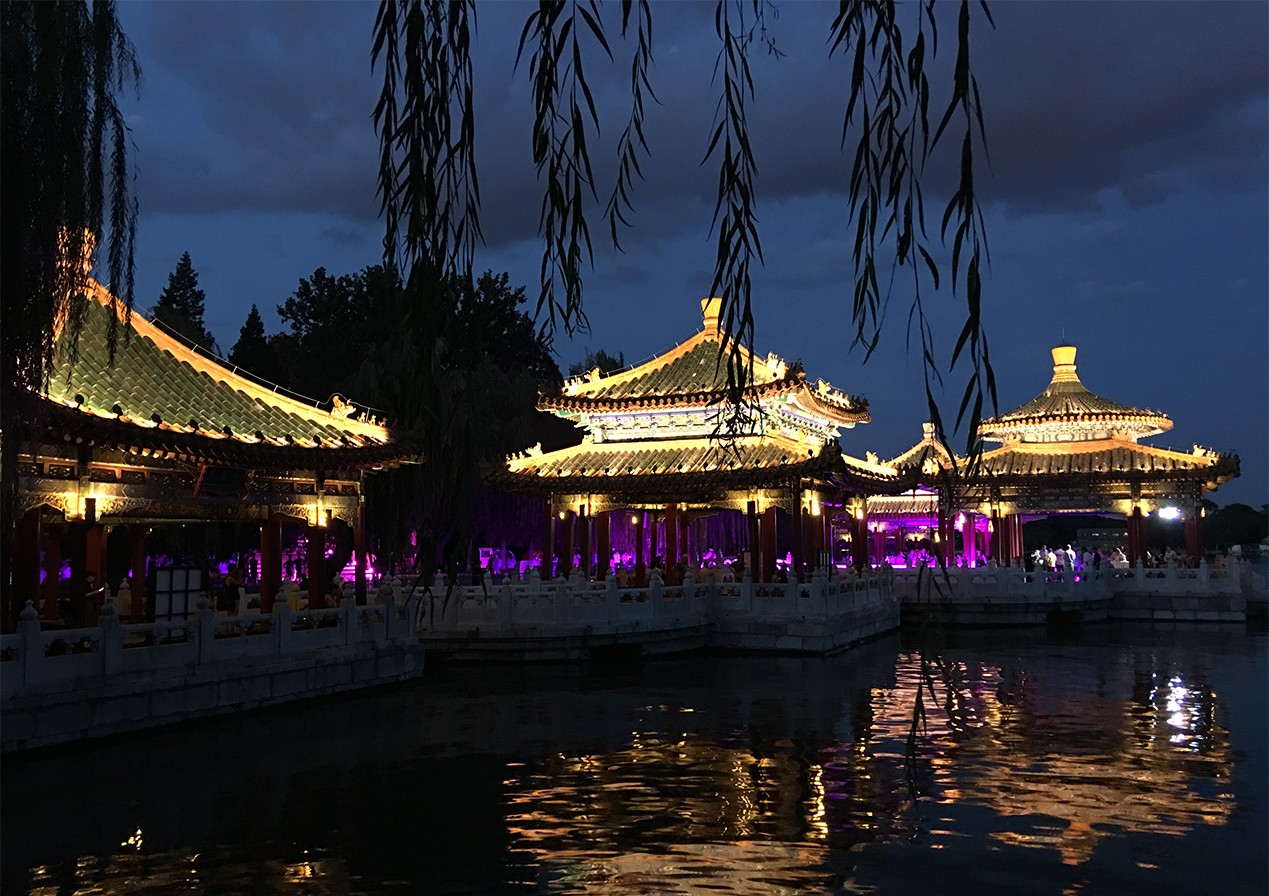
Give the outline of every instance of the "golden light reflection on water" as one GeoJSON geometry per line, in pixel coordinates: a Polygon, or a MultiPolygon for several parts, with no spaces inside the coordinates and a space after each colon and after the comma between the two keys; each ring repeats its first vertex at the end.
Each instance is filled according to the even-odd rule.
{"type": "MultiPolygon", "coordinates": [[[[1003,818],[1033,818],[1031,830],[1004,829],[987,832],[995,842],[1016,846],[1057,850],[1066,865],[1086,863],[1102,838],[1132,832],[1180,836],[1198,825],[1224,825],[1236,802],[1227,785],[1232,769],[1227,733],[1214,723],[1217,695],[1209,688],[1187,684],[1179,672],[1163,678],[1158,671],[1124,668],[1118,680],[1107,680],[1097,671],[1066,667],[1061,675],[1051,679],[989,667],[959,664],[934,687],[939,699],[927,704],[927,744],[941,748],[924,760],[929,793],[942,803],[984,804],[1003,818]]],[[[878,729],[896,738],[911,722],[911,713],[901,710],[926,679],[919,657],[912,655],[899,665],[896,688],[873,692],[878,729]]]]}
{"type": "MultiPolygon", "coordinates": [[[[1149,653],[1126,651],[1100,663],[1056,662],[1045,656],[989,663],[953,658],[932,669],[917,654],[899,653],[892,673],[856,686],[846,683],[814,712],[798,715],[777,699],[745,696],[720,706],[682,706],[645,698],[620,705],[614,737],[574,753],[563,741],[529,752],[502,752],[487,764],[488,785],[459,792],[486,796],[497,831],[488,849],[505,867],[504,883],[540,892],[762,896],[796,892],[868,892],[852,875],[861,846],[902,842],[942,856],[965,851],[1011,854],[999,873],[1027,879],[1019,852],[1074,874],[1113,842],[1139,833],[1177,838],[1197,828],[1226,826],[1236,802],[1231,782],[1235,757],[1216,690],[1200,669],[1160,661],[1149,653]],[[910,803],[905,751],[917,689],[923,689],[926,716],[916,739],[911,782],[922,796],[915,810],[910,803]]],[[[407,892],[408,882],[376,879],[362,864],[381,845],[372,841],[342,852],[339,838],[358,834],[312,834],[301,842],[230,851],[211,844],[192,844],[190,850],[148,854],[162,826],[127,831],[127,820],[108,842],[120,844],[114,856],[85,855],[68,867],[34,867],[26,894],[114,894],[175,891],[233,893],[246,889],[314,894],[407,892]]],[[[1156,869],[1159,855],[1130,853],[1129,863],[1142,871],[1156,869]]],[[[330,795],[335,806],[357,797],[355,777],[330,795]]],[[[1062,888],[1073,895],[1086,889],[1079,880],[1062,888]]],[[[416,766],[399,768],[403,787],[416,766]]]]}

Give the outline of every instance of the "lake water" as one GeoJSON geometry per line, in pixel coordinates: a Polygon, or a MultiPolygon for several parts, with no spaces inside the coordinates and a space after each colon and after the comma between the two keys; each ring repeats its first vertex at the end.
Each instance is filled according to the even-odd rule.
{"type": "Polygon", "coordinates": [[[530,893],[667,894],[897,893],[979,894],[1266,894],[1269,833],[1269,639],[1243,627],[1170,630],[1103,625],[1066,633],[1020,630],[884,638],[830,659],[698,657],[649,661],[632,668],[437,666],[422,683],[329,702],[301,705],[6,760],[2,772],[2,881],[4,894],[481,894],[530,893]],[[927,714],[909,748],[917,692],[927,714]]]}

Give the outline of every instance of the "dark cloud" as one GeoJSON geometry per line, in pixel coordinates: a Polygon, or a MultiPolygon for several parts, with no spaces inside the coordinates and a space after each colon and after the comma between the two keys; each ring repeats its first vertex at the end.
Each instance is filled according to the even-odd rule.
{"type": "MultiPolygon", "coordinates": [[[[1235,392],[1244,407],[1269,407],[1264,335],[1269,328],[1264,246],[1269,237],[1266,202],[1269,7],[1261,3],[1008,3],[992,4],[996,29],[975,23],[974,61],[985,110],[991,162],[980,178],[993,257],[984,302],[1005,408],[1037,394],[1047,380],[1047,349],[1061,339],[1077,340],[1089,385],[1120,401],[1163,407],[1178,422],[1169,445],[1193,440],[1244,453],[1244,477],[1216,498],[1262,503],[1269,474],[1264,415],[1224,412],[1212,397],[1235,392]]],[[[370,119],[379,86],[368,60],[376,3],[123,3],[120,18],[139,51],[145,76],[141,99],[127,107],[137,147],[142,214],[138,260],[139,304],[152,304],[182,250],[190,250],[209,298],[208,321],[227,349],[253,302],[273,328],[272,308],[318,266],[346,273],[378,261],[382,232],[375,192],[378,150],[370,119]]],[[[871,398],[875,423],[847,434],[848,447],[893,455],[917,440],[924,415],[921,360],[904,347],[910,287],[898,278],[881,348],[866,366],[850,345],[851,234],[844,200],[850,157],[841,150],[848,67],[830,56],[825,38],[836,4],[792,3],[769,23],[785,57],[755,51],[751,134],[759,168],[758,209],[766,265],[754,275],[759,349],[803,360],[811,373],[871,398]]],[[[713,3],[658,3],[654,5],[655,102],[646,107],[651,157],[635,193],[634,229],[621,234],[625,255],[606,247],[607,227],[598,217],[612,184],[616,143],[628,116],[630,45],[613,37],[613,61],[590,51],[586,66],[602,116],[602,132],[590,140],[599,196],[592,202],[596,268],[585,275],[590,332],[555,341],[565,366],[596,347],[639,361],[677,342],[700,324],[696,301],[708,291],[716,249],[711,231],[718,161],[702,163],[718,98],[713,3]]],[[[531,5],[495,3],[478,6],[476,97],[485,245],[478,264],[511,273],[535,301],[542,248],[536,237],[542,192],[529,154],[532,107],[527,55],[515,69],[516,40],[531,5]]],[[[954,140],[925,175],[927,203],[938,206],[955,172],[954,140]]],[[[961,300],[945,292],[928,297],[939,334],[958,328],[961,300]]],[[[955,31],[944,22],[934,82],[943,90],[955,31]]],[[[615,30],[620,7],[602,7],[615,30]]]]}

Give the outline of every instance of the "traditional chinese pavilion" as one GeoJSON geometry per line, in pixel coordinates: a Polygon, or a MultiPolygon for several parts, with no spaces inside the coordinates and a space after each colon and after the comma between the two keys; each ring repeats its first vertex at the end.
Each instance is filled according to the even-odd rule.
{"type": "Polygon", "coordinates": [[[743,359],[752,363],[753,377],[744,392],[744,402],[755,409],[751,424],[737,436],[718,438],[726,405],[726,346],[719,325],[720,299],[702,299],[703,328],[678,346],[638,366],[605,376],[596,370],[567,382],[560,394],[543,398],[537,407],[571,421],[586,431],[579,445],[545,453],[535,449],[512,457],[492,479],[508,489],[544,497],[543,557],[559,553],[566,573],[575,554],[587,569],[606,574],[614,542],[614,527],[631,527],[636,578],[642,578],[651,557],[661,556],[671,583],[680,562],[694,566],[707,558],[712,545],[692,542],[692,521],[729,514],[741,532],[755,576],[769,581],[776,574],[777,544],[789,544],[795,571],[815,566],[830,545],[829,515],[822,510],[847,488],[866,489],[871,482],[896,478],[877,465],[844,456],[837,440],[840,430],[870,420],[866,399],[843,394],[821,379],[811,383],[800,364],[789,364],[772,354],[762,357],[742,346],[743,359]]]}
{"type": "MultiPolygon", "coordinates": [[[[923,442],[889,464],[918,470],[924,487],[911,494],[906,508],[894,498],[869,498],[869,513],[874,524],[892,527],[938,525],[942,541],[950,543],[958,527],[966,554],[985,545],[998,562],[1009,563],[1023,555],[1022,526],[1026,519],[1065,513],[1113,515],[1127,520],[1127,548],[1130,563],[1145,556],[1145,516],[1169,507],[1185,519],[1187,554],[1198,559],[1202,554],[1202,495],[1239,475],[1239,457],[1196,446],[1187,453],[1143,444],[1139,440],[1168,431],[1174,424],[1164,413],[1122,405],[1088,390],[1076,375],[1075,346],[1054,347],[1052,381],[1040,395],[1008,413],[981,422],[979,438],[1002,445],[983,452],[980,469],[972,481],[959,481],[956,491],[970,496],[954,507],[938,497],[940,477],[952,469],[949,455],[938,445],[928,424],[923,442]]],[[[967,463],[958,461],[956,474],[964,480],[967,463]]]]}
{"type": "Polygon", "coordinates": [[[131,540],[132,620],[140,621],[145,605],[146,536],[152,523],[188,521],[259,521],[261,610],[268,613],[281,582],[280,530],[284,519],[306,528],[308,548],[306,562],[310,582],[325,583],[325,529],[338,519],[353,529],[357,595],[364,600],[366,561],[361,484],[364,473],[410,458],[380,421],[336,395],[326,404],[313,404],[287,395],[195,350],[136,314],[120,329],[113,364],[107,349],[112,297],[93,282],[78,339],[73,348],[68,327],[60,334],[52,375],[33,412],[39,435],[19,448],[19,523],[15,554],[15,582],[5,612],[10,625],[22,603],[40,593],[42,614],[55,619],[62,546],[69,545],[73,587],[80,587],[88,572],[104,583],[106,530],[127,525],[131,540]]]}

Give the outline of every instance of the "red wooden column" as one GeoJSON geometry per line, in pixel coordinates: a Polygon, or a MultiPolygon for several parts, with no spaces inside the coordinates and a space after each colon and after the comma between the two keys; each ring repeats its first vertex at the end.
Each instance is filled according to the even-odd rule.
{"type": "Polygon", "coordinates": [[[597,543],[597,578],[601,580],[606,579],[609,574],[612,559],[611,538],[611,511],[605,511],[596,515],[597,543]]]}
{"type": "Polygon", "coordinates": [[[580,557],[581,569],[585,578],[590,579],[594,564],[591,549],[592,542],[591,535],[591,518],[588,514],[586,504],[581,504],[578,509],[576,524],[578,536],[578,550],[580,557]]]}
{"type": "Polygon", "coordinates": [[[954,526],[954,517],[949,513],[940,513],[938,521],[939,547],[940,563],[949,567],[954,566],[955,545],[954,526]]]}
{"type": "Polygon", "coordinates": [[[1009,555],[1011,564],[1024,558],[1024,541],[1023,520],[1020,513],[1012,513],[1007,518],[1007,528],[1009,539],[1009,555]]]}
{"type": "Polygon", "coordinates": [[[644,587],[646,583],[645,527],[646,511],[639,510],[634,512],[633,517],[635,533],[635,587],[644,587]]]}
{"type": "Polygon", "coordinates": [[[871,533],[869,532],[866,508],[860,508],[852,511],[852,556],[856,569],[861,571],[871,568],[871,533]]]}
{"type": "Polygon", "coordinates": [[[261,614],[271,613],[274,601],[281,589],[281,516],[277,514],[270,514],[261,526],[260,589],[261,614]]]}
{"type": "Polygon", "coordinates": [[[131,597],[130,622],[139,624],[145,620],[147,605],[147,590],[148,586],[146,541],[150,533],[148,526],[138,523],[131,526],[130,561],[132,576],[130,584],[131,597]]]}
{"type": "Polygon", "coordinates": [[[20,613],[29,599],[38,608],[40,604],[40,508],[32,508],[24,513],[19,520],[14,534],[12,566],[13,584],[5,614],[5,631],[15,631],[20,613]]]}
{"type": "Polygon", "coordinates": [[[886,554],[885,549],[886,534],[884,529],[876,528],[868,534],[870,534],[870,559],[879,565],[885,561],[886,554]]]}
{"type": "Polygon", "coordinates": [[[573,558],[575,551],[575,513],[571,510],[561,511],[561,554],[559,568],[559,575],[565,579],[571,574],[573,566],[573,558]]]}
{"type": "Polygon", "coordinates": [[[555,523],[556,519],[553,504],[549,499],[545,505],[545,510],[541,554],[541,563],[539,571],[540,578],[545,581],[551,579],[554,574],[554,561],[555,523]]]}
{"type": "Polygon", "coordinates": [[[1203,510],[1201,504],[1196,504],[1186,513],[1185,522],[1186,550],[1193,564],[1197,566],[1204,558],[1205,546],[1204,542],[1202,518],[1203,510]]]}
{"type": "Polygon", "coordinates": [[[354,592],[355,601],[356,605],[365,605],[367,601],[367,557],[365,545],[365,534],[364,505],[359,504],[355,511],[353,531],[355,567],[354,592]]]}
{"type": "Polygon", "coordinates": [[[1144,549],[1145,519],[1139,506],[1134,506],[1127,519],[1127,537],[1128,543],[1127,558],[1130,566],[1135,566],[1139,560],[1144,560],[1144,549]]]}
{"type": "Polygon", "coordinates": [[[44,579],[39,602],[42,618],[51,619],[60,619],[60,607],[58,602],[61,567],[61,537],[63,529],[62,525],[44,526],[42,542],[44,555],[43,562],[44,579]]]}
{"type": "Polygon", "coordinates": [[[976,524],[977,516],[974,512],[966,511],[964,515],[965,521],[961,530],[962,538],[962,556],[964,560],[964,565],[967,569],[973,564],[976,554],[976,541],[977,535],[976,524]]]}
{"type": "Polygon", "coordinates": [[[686,562],[690,567],[691,563],[691,556],[689,548],[689,536],[690,520],[684,509],[680,508],[680,513],[678,525],[679,542],[678,555],[681,562],[686,562]]]}
{"type": "Polygon", "coordinates": [[[326,527],[310,525],[306,527],[307,546],[306,551],[306,561],[308,576],[308,609],[320,609],[325,607],[326,580],[325,573],[325,551],[326,527]]]}
{"type": "Polygon", "coordinates": [[[791,581],[801,581],[804,574],[804,513],[800,491],[793,493],[791,530],[792,540],[791,550],[792,560],[789,576],[791,581]]]}
{"type": "Polygon", "coordinates": [[[675,585],[680,585],[677,568],[680,557],[679,523],[680,525],[679,510],[677,503],[670,503],[665,506],[666,575],[665,580],[666,584],[675,585]]]}
{"type": "Polygon", "coordinates": [[[803,544],[805,555],[805,560],[808,571],[813,571],[819,567],[823,541],[823,514],[808,512],[803,519],[803,544]]]}
{"type": "Polygon", "coordinates": [[[748,538],[749,562],[748,568],[753,581],[762,581],[763,561],[764,553],[761,546],[759,514],[757,512],[757,506],[755,501],[748,501],[746,508],[748,538]]]}
{"type": "Polygon", "coordinates": [[[989,519],[988,550],[989,556],[1000,565],[1007,565],[1002,548],[1002,521],[998,510],[993,508],[989,519]]]}
{"type": "Polygon", "coordinates": [[[760,530],[761,575],[760,582],[770,582],[774,580],[776,565],[777,537],[777,508],[772,506],[765,509],[761,515],[760,530]]]}

